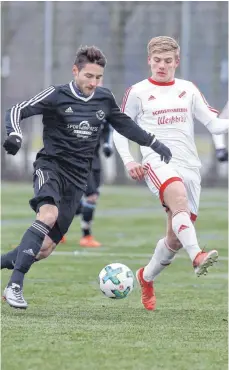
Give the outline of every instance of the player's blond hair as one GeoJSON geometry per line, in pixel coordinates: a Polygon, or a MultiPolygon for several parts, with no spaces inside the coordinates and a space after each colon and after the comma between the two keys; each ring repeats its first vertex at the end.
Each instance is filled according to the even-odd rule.
{"type": "Polygon", "coordinates": [[[174,51],[176,57],[178,58],[180,53],[180,47],[176,40],[170,37],[166,36],[157,36],[159,37],[155,37],[150,40],[147,46],[148,56],[150,57],[155,53],[159,53],[171,51],[174,51]]]}

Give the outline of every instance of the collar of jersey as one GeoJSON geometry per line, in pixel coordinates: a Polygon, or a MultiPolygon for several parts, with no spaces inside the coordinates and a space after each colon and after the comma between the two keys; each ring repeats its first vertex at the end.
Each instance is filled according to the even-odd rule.
{"type": "Polygon", "coordinates": [[[168,82],[158,82],[152,79],[153,78],[148,78],[148,81],[153,84],[155,85],[162,86],[169,86],[175,84],[175,80],[168,82]]]}
{"type": "Polygon", "coordinates": [[[90,96],[86,97],[78,95],[73,86],[73,82],[72,80],[69,84],[70,90],[71,88],[71,91],[76,98],[77,96],[77,98],[82,100],[86,102],[88,101],[93,97],[94,93],[94,91],[90,96]]]}

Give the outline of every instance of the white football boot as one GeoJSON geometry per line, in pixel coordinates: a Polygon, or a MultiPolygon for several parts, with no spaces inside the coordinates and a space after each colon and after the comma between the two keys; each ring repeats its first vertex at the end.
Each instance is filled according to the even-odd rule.
{"type": "Polygon", "coordinates": [[[4,294],[6,301],[10,306],[15,308],[26,309],[28,305],[23,296],[23,293],[21,288],[20,285],[13,283],[12,284],[4,290],[4,294]]]}

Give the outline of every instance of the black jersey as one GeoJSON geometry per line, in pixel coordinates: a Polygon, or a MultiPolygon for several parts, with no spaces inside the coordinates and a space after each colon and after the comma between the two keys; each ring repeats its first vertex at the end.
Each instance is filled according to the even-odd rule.
{"type": "Polygon", "coordinates": [[[73,80],[70,83],[58,86],[51,86],[38,94],[29,100],[15,105],[6,112],[6,129],[8,135],[14,133],[21,136],[20,121],[28,117],[43,114],[43,143],[44,147],[38,152],[36,159],[35,166],[39,166],[40,161],[44,167],[46,163],[53,163],[57,170],[78,186],[84,190],[86,185],[88,174],[90,170],[95,150],[100,138],[101,130],[104,120],[108,121],[119,133],[143,146],[150,146],[153,138],[152,135],[143,130],[125,114],[121,112],[115,101],[114,97],[110,90],[103,87],[97,87],[94,93],[88,97],[79,96],[73,86],[73,80]]]}

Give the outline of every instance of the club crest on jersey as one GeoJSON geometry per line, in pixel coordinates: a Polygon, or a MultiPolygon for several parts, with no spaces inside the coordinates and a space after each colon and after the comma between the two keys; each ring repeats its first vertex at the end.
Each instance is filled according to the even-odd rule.
{"type": "Polygon", "coordinates": [[[105,118],[105,114],[103,110],[100,110],[96,112],[96,116],[98,120],[103,120],[105,118]]]}

